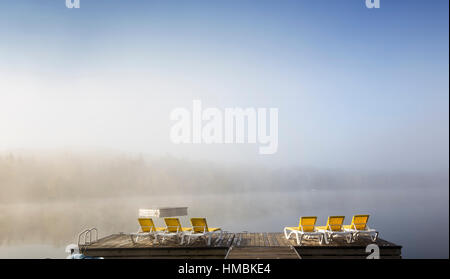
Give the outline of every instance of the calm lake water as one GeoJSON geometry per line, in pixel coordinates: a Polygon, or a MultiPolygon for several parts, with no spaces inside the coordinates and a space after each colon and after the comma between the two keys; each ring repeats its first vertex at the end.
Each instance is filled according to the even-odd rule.
{"type": "MultiPolygon", "coordinates": [[[[211,226],[219,226],[228,231],[273,232],[282,231],[284,226],[296,226],[300,216],[311,215],[318,216],[318,225],[325,224],[328,215],[346,215],[346,223],[350,223],[352,214],[370,213],[369,226],[380,230],[380,237],[403,246],[403,258],[449,258],[449,213],[448,187],[427,189],[384,189],[342,190],[338,191],[328,190],[315,190],[284,193],[255,193],[208,195],[135,197],[60,202],[16,204],[0,205],[0,209],[7,214],[0,217],[1,235],[0,258],[66,258],[64,247],[71,243],[76,243],[76,235],[86,227],[98,227],[100,237],[119,232],[135,232],[138,227],[136,220],[138,208],[146,208],[156,206],[189,206],[189,216],[206,216],[211,226]]],[[[181,221],[188,225],[188,218],[183,217],[181,221]]],[[[156,221],[162,225],[161,220],[156,221]]]]}

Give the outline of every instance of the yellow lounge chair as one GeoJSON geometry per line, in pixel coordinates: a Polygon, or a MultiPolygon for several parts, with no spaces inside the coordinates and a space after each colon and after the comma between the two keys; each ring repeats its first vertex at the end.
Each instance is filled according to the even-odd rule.
{"type": "Polygon", "coordinates": [[[165,228],[156,227],[152,219],[150,218],[138,218],[139,226],[137,233],[133,233],[130,235],[133,243],[137,242],[139,238],[139,236],[154,236],[155,238],[155,243],[157,240],[157,234],[163,232],[165,228]],[[137,236],[135,240],[134,241],[133,236],[137,236]]]}
{"type": "Polygon", "coordinates": [[[191,237],[205,237],[205,240],[207,240],[207,245],[210,246],[211,244],[212,234],[220,232],[219,240],[220,239],[222,238],[222,229],[220,228],[209,228],[207,224],[206,218],[192,218],[190,219],[192,226],[192,230],[187,233],[184,235],[188,237],[188,242],[187,242],[189,245],[191,237]]]}
{"type": "Polygon", "coordinates": [[[345,218],[345,216],[329,216],[327,222],[326,226],[317,226],[316,229],[324,233],[324,239],[326,244],[330,244],[328,243],[333,240],[333,237],[337,235],[341,235],[345,237],[349,244],[352,240],[352,233],[344,230],[343,227],[343,222],[345,218]]]}
{"type": "Polygon", "coordinates": [[[299,245],[300,247],[303,237],[305,236],[309,238],[311,236],[318,236],[321,245],[324,237],[324,233],[322,232],[317,231],[315,225],[317,218],[316,216],[309,216],[307,217],[301,217],[299,222],[299,226],[297,227],[286,227],[284,228],[284,232],[286,239],[290,239],[291,235],[295,234],[298,246],[299,245]]]}
{"type": "Polygon", "coordinates": [[[376,241],[378,236],[379,232],[374,229],[368,228],[370,227],[366,224],[368,223],[369,215],[354,215],[352,219],[352,221],[350,225],[344,225],[344,230],[352,233],[353,240],[355,240],[361,235],[368,235],[374,243],[376,241]]]}
{"type": "Polygon", "coordinates": [[[193,229],[190,228],[182,227],[180,220],[177,218],[164,218],[164,219],[166,226],[163,233],[159,235],[163,236],[162,242],[163,241],[168,237],[174,236],[178,238],[181,238],[181,243],[179,244],[183,244],[184,234],[185,234],[193,229]]]}

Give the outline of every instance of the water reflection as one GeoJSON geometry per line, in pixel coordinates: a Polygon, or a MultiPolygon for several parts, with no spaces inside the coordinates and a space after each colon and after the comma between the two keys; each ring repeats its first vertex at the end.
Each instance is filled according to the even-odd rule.
{"type": "MultiPolygon", "coordinates": [[[[206,216],[211,226],[219,226],[229,231],[255,231],[278,232],[286,225],[296,225],[300,215],[315,215],[319,217],[318,224],[324,224],[328,215],[346,215],[346,223],[350,223],[352,214],[371,213],[369,224],[381,232],[380,237],[403,246],[403,256],[407,258],[448,258],[449,217],[448,212],[448,188],[434,188],[423,190],[419,188],[407,189],[373,189],[351,190],[309,190],[290,192],[269,192],[211,195],[175,195],[131,197],[69,201],[57,203],[17,203],[0,206],[2,212],[7,213],[2,216],[0,258],[65,258],[64,247],[70,243],[76,243],[76,234],[87,227],[98,227],[101,237],[112,233],[137,231],[136,217],[138,208],[157,206],[189,206],[189,216],[206,216]]],[[[189,223],[187,218],[182,218],[183,223],[189,223]]],[[[155,222],[162,224],[162,219],[155,222]]]]}

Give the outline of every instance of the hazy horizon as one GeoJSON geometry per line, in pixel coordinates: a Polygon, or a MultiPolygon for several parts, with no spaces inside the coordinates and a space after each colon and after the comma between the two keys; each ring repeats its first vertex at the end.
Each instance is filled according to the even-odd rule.
{"type": "Polygon", "coordinates": [[[415,172],[336,169],[294,166],[286,167],[245,164],[232,164],[203,160],[192,160],[168,156],[152,156],[141,154],[110,152],[78,152],[73,151],[33,152],[28,151],[0,153],[0,179],[2,187],[0,189],[0,203],[38,201],[64,201],[68,199],[101,198],[125,195],[133,195],[190,194],[200,193],[209,194],[256,192],[287,192],[301,190],[315,190],[366,189],[374,187],[387,190],[398,188],[419,188],[423,187],[443,189],[449,182],[449,170],[415,172]]]}
{"type": "Polygon", "coordinates": [[[221,2],[197,1],[185,2],[103,0],[83,2],[81,9],[67,9],[62,1],[43,0],[37,1],[11,1],[0,10],[0,37],[5,43],[0,45],[0,151],[20,149],[104,149],[123,152],[146,153],[158,156],[170,155],[193,160],[209,160],[217,162],[262,164],[272,166],[306,165],[320,168],[365,169],[411,171],[449,169],[449,130],[448,1],[385,1],[381,9],[367,9],[363,0],[341,1],[286,1],[282,3],[267,1],[231,1],[221,2]],[[277,154],[264,156],[258,153],[256,144],[173,144],[170,140],[170,110],[180,107],[191,109],[193,99],[202,100],[204,107],[274,107],[279,109],[279,141],[277,154]]]}
{"type": "MultiPolygon", "coordinates": [[[[322,223],[327,215],[368,213],[383,238],[403,245],[406,257],[448,257],[449,107],[449,0],[405,0],[383,1],[380,9],[367,9],[364,0],[296,0],[270,1],[230,0],[224,1],[82,0],[80,9],[67,9],[64,0],[3,0],[0,10],[0,210],[0,258],[12,255],[27,256],[27,250],[19,245],[66,245],[86,226],[99,226],[102,234],[135,231],[138,207],[184,203],[196,214],[230,230],[256,230],[279,231],[285,226],[297,223],[300,216],[317,215],[322,223]],[[178,107],[193,110],[193,100],[200,100],[203,108],[277,108],[277,152],[270,155],[258,154],[259,144],[174,144],[171,140],[171,112],[178,107]]],[[[252,131],[248,121],[243,130],[252,131]]]]}

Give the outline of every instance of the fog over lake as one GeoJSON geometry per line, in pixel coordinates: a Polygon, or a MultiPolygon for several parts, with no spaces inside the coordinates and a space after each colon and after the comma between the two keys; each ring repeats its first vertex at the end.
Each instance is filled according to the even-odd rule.
{"type": "Polygon", "coordinates": [[[301,216],[318,215],[318,225],[324,225],[328,215],[345,215],[348,225],[353,214],[370,214],[369,225],[379,230],[381,238],[403,246],[402,253],[405,258],[445,258],[449,256],[449,39],[449,0],[382,1],[379,9],[368,9],[364,0],[211,1],[83,0],[79,9],[68,9],[62,0],[1,1],[0,16],[0,177],[0,258],[65,258],[65,245],[76,242],[78,233],[87,228],[98,227],[100,237],[119,232],[136,232],[138,209],[159,206],[189,206],[189,217],[206,217],[211,226],[219,226],[228,231],[256,231],[281,232],[285,226],[296,226],[301,216]],[[232,118],[231,109],[238,113],[232,118]]]}
{"type": "MultiPolygon", "coordinates": [[[[211,226],[219,226],[228,231],[281,232],[284,226],[297,226],[299,216],[313,215],[318,216],[318,223],[324,225],[328,215],[346,215],[346,223],[350,223],[352,214],[370,213],[369,224],[380,231],[380,237],[403,246],[403,258],[447,258],[449,228],[448,171],[434,172],[362,172],[326,169],[300,168],[274,168],[243,165],[231,165],[214,163],[206,161],[189,161],[166,157],[149,157],[138,155],[110,154],[74,154],[70,153],[42,154],[5,153],[0,156],[0,258],[65,258],[64,248],[67,244],[76,243],[76,235],[85,228],[98,227],[100,237],[119,232],[135,232],[138,227],[137,218],[138,209],[159,206],[189,206],[189,216],[207,217],[211,226]]],[[[188,218],[181,218],[187,226],[188,218]]]]}

